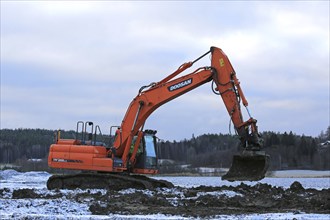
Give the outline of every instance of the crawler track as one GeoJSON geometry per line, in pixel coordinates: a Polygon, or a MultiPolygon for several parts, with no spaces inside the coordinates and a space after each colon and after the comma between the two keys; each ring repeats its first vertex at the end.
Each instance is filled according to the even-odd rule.
{"type": "Polygon", "coordinates": [[[69,175],[54,175],[49,178],[47,182],[47,187],[49,190],[56,189],[74,189],[78,188],[83,189],[93,188],[102,189],[118,190],[130,188],[143,189],[154,189],[160,187],[165,187],[170,188],[174,187],[172,183],[162,180],[158,180],[139,175],[130,175],[112,174],[106,173],[108,174],[84,173],[79,174],[69,175]]]}

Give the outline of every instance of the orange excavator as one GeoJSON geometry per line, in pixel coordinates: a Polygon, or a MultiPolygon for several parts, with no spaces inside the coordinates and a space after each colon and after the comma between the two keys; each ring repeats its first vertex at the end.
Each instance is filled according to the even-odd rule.
{"type": "Polygon", "coordinates": [[[212,91],[216,94],[221,96],[240,141],[242,151],[233,158],[232,166],[222,179],[232,181],[257,181],[264,178],[269,165],[269,156],[262,151],[262,140],[258,132],[257,120],[251,117],[248,107],[248,103],[244,95],[234,69],[225,53],[220,48],[211,47],[209,51],[191,62],[184,63],[174,72],[158,82],[154,82],[140,88],[137,95],[130,104],[120,126],[111,126],[109,135],[115,138],[110,146],[98,141],[96,136],[101,134],[99,126],[94,126],[92,122],[78,122],[75,139],[61,139],[59,131],[57,134],[56,143],[51,146],[47,164],[52,168],[79,170],[84,171],[78,174],[64,175],[55,175],[50,177],[47,183],[49,189],[59,188],[94,187],[98,188],[123,186],[122,187],[140,186],[144,188],[150,188],[158,186],[170,186],[171,184],[165,181],[157,180],[139,174],[158,174],[157,153],[155,149],[156,141],[156,130],[144,130],[144,125],[147,119],[158,107],[206,83],[211,82],[212,91]],[[211,66],[200,67],[186,75],[178,76],[209,53],[211,58],[211,66]],[[241,103],[245,107],[250,118],[246,122],[242,119],[241,103]]]}

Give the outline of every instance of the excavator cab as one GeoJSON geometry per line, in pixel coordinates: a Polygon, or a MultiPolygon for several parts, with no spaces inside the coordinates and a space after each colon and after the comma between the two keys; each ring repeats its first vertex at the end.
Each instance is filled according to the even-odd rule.
{"type": "MultiPolygon", "coordinates": [[[[157,173],[158,171],[157,157],[156,150],[156,131],[152,130],[145,130],[143,134],[143,138],[141,140],[138,150],[136,154],[136,160],[134,166],[133,172],[139,173],[152,174],[157,173]]],[[[132,146],[134,145],[137,138],[138,137],[135,137],[132,142],[132,146]]]]}

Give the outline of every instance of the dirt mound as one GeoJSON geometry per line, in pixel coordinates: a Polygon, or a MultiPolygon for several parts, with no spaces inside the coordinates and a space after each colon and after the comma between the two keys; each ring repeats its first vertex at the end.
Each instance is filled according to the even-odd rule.
{"type": "MultiPolygon", "coordinates": [[[[53,199],[60,198],[64,195],[59,191],[55,191],[55,193],[49,194],[41,194],[34,189],[31,189],[26,188],[22,189],[18,189],[13,191],[12,195],[12,199],[38,199],[42,198],[47,199],[53,199]]],[[[0,192],[1,194],[1,190],[0,192]]]]}
{"type": "MultiPolygon", "coordinates": [[[[321,213],[330,214],[330,189],[317,190],[315,189],[305,189],[299,182],[295,182],[287,189],[280,187],[275,187],[268,184],[258,184],[251,186],[242,183],[236,187],[232,186],[223,186],[219,187],[201,186],[193,188],[173,187],[175,188],[135,189],[115,190],[111,189],[71,190],[64,192],[60,190],[53,190],[46,193],[33,189],[24,189],[14,190],[12,194],[12,199],[20,199],[24,198],[33,199],[54,199],[59,198],[68,199],[75,202],[87,204],[91,213],[96,215],[123,214],[131,215],[138,214],[142,215],[163,213],[163,214],[205,218],[223,214],[269,213],[284,212],[291,212],[298,213],[302,212],[311,213],[321,213]]],[[[4,189],[0,192],[0,196],[8,193],[8,189],[4,189]]]]}
{"type": "Polygon", "coordinates": [[[299,192],[304,191],[304,189],[300,182],[296,181],[292,183],[290,187],[290,191],[291,190],[295,192],[299,192]]]}
{"type": "Polygon", "coordinates": [[[249,186],[243,183],[236,187],[230,187],[226,186],[220,187],[205,187],[203,186],[195,188],[177,188],[174,190],[157,190],[145,192],[136,190],[125,193],[120,196],[115,192],[109,192],[103,196],[99,197],[97,201],[92,203],[89,210],[94,214],[108,214],[112,213],[131,214],[153,214],[158,213],[197,217],[205,217],[223,214],[265,213],[274,212],[287,212],[289,211],[297,213],[301,212],[314,213],[330,213],[330,189],[321,190],[309,189],[305,190],[299,182],[294,182],[289,189],[285,189],[278,187],[273,187],[267,184],[258,184],[254,186],[249,186]]]}
{"type": "Polygon", "coordinates": [[[38,194],[32,189],[17,189],[19,190],[14,190],[12,196],[13,199],[17,199],[30,198],[40,198],[39,194],[38,194]]]}

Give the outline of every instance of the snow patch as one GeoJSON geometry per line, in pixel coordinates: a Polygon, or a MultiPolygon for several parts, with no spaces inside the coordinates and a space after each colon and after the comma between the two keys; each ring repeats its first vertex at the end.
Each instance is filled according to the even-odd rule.
{"type": "Polygon", "coordinates": [[[119,193],[123,195],[137,193],[135,192],[140,192],[150,197],[154,195],[154,194],[152,191],[148,190],[142,190],[130,188],[128,189],[126,189],[118,191],[118,193],[119,193]]]}
{"type": "Polygon", "coordinates": [[[13,176],[20,174],[20,173],[14,170],[8,169],[10,170],[6,170],[0,171],[0,179],[6,180],[12,177],[13,176]]]}
{"type": "Polygon", "coordinates": [[[323,171],[309,170],[287,170],[283,171],[275,171],[271,172],[271,177],[282,178],[329,178],[330,176],[330,170],[323,171]]]}
{"type": "Polygon", "coordinates": [[[239,193],[232,191],[228,190],[224,190],[222,191],[206,192],[199,192],[197,193],[197,197],[206,195],[210,195],[219,197],[224,195],[225,196],[231,198],[237,196],[241,196],[239,197],[244,196],[240,193],[239,193]]]}
{"type": "Polygon", "coordinates": [[[88,210],[89,210],[89,206],[85,204],[74,202],[68,200],[58,199],[48,200],[50,199],[0,199],[0,212],[3,216],[5,214],[8,216],[12,216],[13,219],[23,216],[33,214],[38,215],[36,214],[55,215],[66,215],[70,214],[81,215],[92,214],[88,210]]]}

